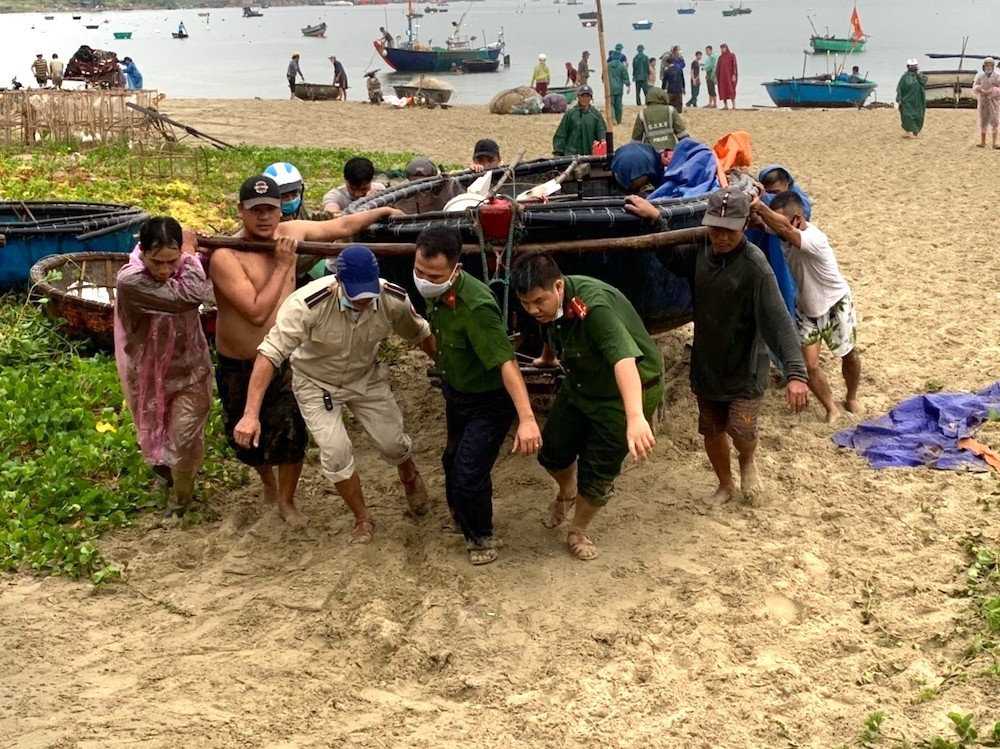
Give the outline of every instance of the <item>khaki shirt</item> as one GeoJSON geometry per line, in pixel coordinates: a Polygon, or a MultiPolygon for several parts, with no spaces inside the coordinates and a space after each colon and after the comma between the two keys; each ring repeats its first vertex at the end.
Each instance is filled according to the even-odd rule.
{"type": "Polygon", "coordinates": [[[380,296],[365,308],[355,321],[355,312],[344,308],[337,278],[325,277],[316,280],[292,293],[281,305],[274,325],[258,348],[258,352],[264,356],[276,367],[289,358],[294,371],[321,386],[349,389],[359,393],[367,392],[368,384],[378,365],[377,356],[380,344],[393,331],[413,346],[418,344],[431,335],[429,324],[415,312],[404,290],[380,279],[382,290],[380,296]]]}

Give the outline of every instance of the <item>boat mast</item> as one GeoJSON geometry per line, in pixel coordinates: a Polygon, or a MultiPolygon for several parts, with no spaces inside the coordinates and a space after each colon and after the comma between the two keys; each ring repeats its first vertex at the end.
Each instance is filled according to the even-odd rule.
{"type": "Polygon", "coordinates": [[[601,0],[596,0],[597,26],[599,38],[599,49],[601,57],[602,74],[604,93],[604,101],[605,119],[609,129],[612,128],[611,96],[606,47],[604,32],[603,16],[601,0]]]}
{"type": "Polygon", "coordinates": [[[408,0],[407,23],[408,21],[407,30],[407,35],[408,45],[412,46],[415,40],[414,36],[413,25],[414,11],[413,4],[413,0],[408,0]]]}

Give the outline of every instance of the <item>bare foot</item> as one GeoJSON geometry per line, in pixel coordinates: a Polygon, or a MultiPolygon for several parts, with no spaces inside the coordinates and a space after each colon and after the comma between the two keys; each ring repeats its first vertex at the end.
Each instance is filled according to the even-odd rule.
{"type": "Polygon", "coordinates": [[[845,401],[845,406],[846,410],[851,413],[856,415],[860,415],[863,409],[859,399],[856,398],[845,401]]]}
{"type": "Polygon", "coordinates": [[[573,555],[578,559],[584,561],[589,561],[599,557],[599,551],[594,543],[589,539],[584,530],[571,528],[568,533],[567,542],[573,555]]]}
{"type": "Polygon", "coordinates": [[[755,464],[741,469],[741,490],[744,503],[751,506],[759,506],[763,499],[761,486],[755,464]]]}
{"type": "Polygon", "coordinates": [[[307,526],[309,521],[307,517],[302,513],[298,509],[291,501],[287,503],[279,503],[278,510],[279,514],[286,523],[292,528],[301,528],[307,526]]]}
{"type": "Polygon", "coordinates": [[[461,535],[462,531],[455,519],[450,517],[441,525],[441,531],[446,534],[452,534],[461,535]]]}
{"type": "Polygon", "coordinates": [[[731,500],[733,491],[732,487],[727,487],[719,486],[713,494],[705,498],[705,504],[715,507],[723,505],[731,500]]]}
{"type": "Polygon", "coordinates": [[[426,514],[429,508],[429,497],[424,483],[419,473],[415,473],[409,480],[402,481],[407,503],[410,510],[415,516],[422,516],[426,514]]]}
{"type": "Polygon", "coordinates": [[[835,407],[827,412],[825,420],[826,424],[833,425],[840,418],[840,411],[835,407]]]}
{"type": "Polygon", "coordinates": [[[262,497],[265,504],[271,505],[277,503],[278,497],[277,484],[269,485],[264,484],[263,487],[262,497]]]}
{"type": "Polygon", "coordinates": [[[557,495],[550,504],[549,509],[549,517],[542,520],[543,526],[548,529],[553,529],[558,527],[566,518],[567,509],[573,504],[575,497],[566,498],[562,498],[557,495]]]}
{"type": "Polygon", "coordinates": [[[373,540],[373,536],[375,528],[375,523],[372,518],[356,520],[354,526],[352,533],[349,539],[349,544],[370,544],[373,540]]]}

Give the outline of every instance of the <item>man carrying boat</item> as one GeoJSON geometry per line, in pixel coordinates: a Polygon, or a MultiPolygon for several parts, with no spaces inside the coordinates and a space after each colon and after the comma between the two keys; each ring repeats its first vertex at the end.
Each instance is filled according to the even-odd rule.
{"type": "Polygon", "coordinates": [[[323,473],[340,494],[355,517],[349,543],[366,544],[372,541],[376,523],[366,504],[350,440],[345,427],[343,409],[348,408],[374,442],[384,461],[396,467],[410,509],[416,516],[427,513],[427,492],[412,459],[412,441],[404,431],[403,418],[390,388],[387,368],[377,360],[381,342],[392,332],[434,357],[434,340],[427,322],[416,313],[404,289],[380,279],[376,258],[368,247],[352,244],[336,257],[336,277],[318,279],[290,295],[280,307],[273,326],[259,345],[248,385],[245,410],[233,434],[243,449],[254,449],[262,439],[261,407],[275,372],[290,371],[293,396],[318,446],[323,473]]]}
{"type": "Polygon", "coordinates": [[[469,561],[476,566],[496,561],[499,553],[493,532],[492,484],[490,474],[516,413],[519,420],[512,451],[528,456],[541,448],[541,436],[500,308],[490,288],[461,268],[462,236],[456,228],[432,227],[423,230],[417,238],[413,277],[418,291],[427,301],[427,316],[435,337],[436,359],[446,405],[447,443],[442,457],[448,506],[454,522],[466,538],[469,561]]]}
{"type": "Polygon", "coordinates": [[[322,202],[324,211],[334,215],[340,214],[354,201],[378,191],[385,189],[385,185],[374,181],[375,167],[372,161],[364,157],[353,157],[345,163],[343,170],[345,184],[331,190],[324,194],[322,202]]]}
{"type": "Polygon", "coordinates": [[[907,62],[907,69],[901,77],[897,86],[896,99],[899,109],[902,127],[907,134],[918,135],[923,127],[926,108],[926,98],[925,87],[927,83],[927,75],[919,72],[917,59],[911,58],[907,62]]]}
{"type": "Polygon", "coordinates": [[[605,139],[607,130],[603,117],[599,111],[592,106],[593,92],[590,86],[583,85],[577,89],[577,105],[569,109],[563,116],[553,138],[553,152],[556,156],[591,155],[594,143],[605,139]]]}
{"type": "Polygon", "coordinates": [[[554,529],[562,523],[571,504],[575,508],[566,539],[575,558],[587,561],[598,557],[598,550],[585,531],[597,513],[607,502],[626,455],[642,460],[650,455],[656,442],[650,423],[663,395],[662,355],[633,306],[620,291],[597,279],[584,276],[563,276],[550,254],[526,253],[514,265],[509,282],[527,312],[542,324],[545,344],[537,366],[562,366],[566,376],[555,399],[543,431],[539,462],[558,483],[558,491],[544,525],[554,529]]]}
{"type": "MultiPolygon", "coordinates": [[[[808,399],[808,377],[793,323],[785,308],[771,270],[761,251],[747,241],[744,233],[751,214],[751,198],[739,188],[728,188],[711,193],[703,222],[708,228],[710,245],[685,245],[669,249],[659,255],[664,267],[690,282],[694,304],[694,338],[690,370],[691,386],[699,407],[699,429],[719,486],[706,502],[716,505],[730,501],[734,488],[730,458],[730,436],[738,454],[743,498],[749,504],[757,504],[761,493],[755,460],[759,418],[768,381],[769,362],[764,343],[779,357],[786,375],[786,398],[793,413],[805,409],[808,399]]],[[[656,206],[637,196],[626,197],[626,210],[666,231],[666,223],[656,206]]]]}
{"type": "Polygon", "coordinates": [[[216,372],[219,395],[226,417],[226,430],[238,459],[256,470],[262,481],[266,502],[277,502],[279,514],[291,525],[300,525],[306,522],[293,500],[305,453],[306,431],[291,388],[291,373],[287,366],[280,368],[269,381],[261,409],[262,431],[254,445],[240,440],[233,432],[243,415],[251,373],[258,346],[273,325],[281,302],[294,290],[297,241],[301,240],[332,241],[349,237],[381,219],[400,213],[396,209],[382,208],[325,221],[290,221],[282,223],[280,189],[271,178],[261,174],[245,181],[240,189],[238,210],[242,226],[236,237],[252,240],[277,240],[273,253],[257,253],[230,248],[214,250],[208,273],[214,285],[218,310],[216,338],[218,361],[216,372]]]}

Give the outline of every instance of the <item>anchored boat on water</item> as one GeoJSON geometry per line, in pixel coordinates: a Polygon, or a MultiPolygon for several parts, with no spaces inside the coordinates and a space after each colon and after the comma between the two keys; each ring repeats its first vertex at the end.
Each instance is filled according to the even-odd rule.
{"type": "Polygon", "coordinates": [[[453,31],[446,41],[446,47],[430,47],[419,42],[413,22],[414,17],[413,0],[408,0],[407,27],[406,41],[397,46],[389,46],[382,38],[374,41],[375,50],[392,69],[401,72],[445,72],[462,66],[465,61],[478,59],[487,60],[498,60],[504,49],[504,42],[502,30],[496,43],[473,47],[476,37],[466,37],[460,34],[467,10],[457,22],[452,22],[453,31]]]}
{"type": "Polygon", "coordinates": [[[327,25],[324,21],[319,24],[305,27],[301,29],[301,33],[306,37],[323,38],[327,29],[327,25]]]}
{"type": "Polygon", "coordinates": [[[862,28],[856,4],[850,17],[851,34],[846,37],[837,37],[829,34],[820,36],[810,17],[809,20],[814,32],[810,39],[810,45],[814,53],[827,53],[848,54],[863,52],[868,38],[862,28]]]}
{"type": "Polygon", "coordinates": [[[878,85],[870,81],[855,83],[828,75],[820,76],[773,80],[762,84],[776,106],[796,108],[860,108],[878,85]]]}

